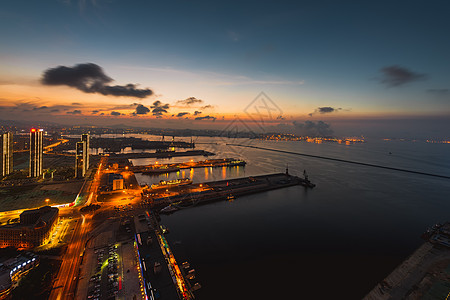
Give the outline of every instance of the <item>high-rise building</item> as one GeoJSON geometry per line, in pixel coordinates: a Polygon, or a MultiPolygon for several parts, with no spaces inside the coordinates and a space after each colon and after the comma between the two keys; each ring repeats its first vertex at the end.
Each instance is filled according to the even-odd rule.
{"type": "Polygon", "coordinates": [[[89,168],[89,158],[90,152],[89,154],[90,148],[89,142],[90,138],[89,134],[82,134],[81,139],[85,144],[85,149],[84,154],[83,161],[85,165],[85,173],[89,168]]]}
{"type": "Polygon", "coordinates": [[[0,161],[1,165],[1,172],[2,176],[5,176],[9,174],[13,171],[13,135],[11,132],[7,132],[0,135],[1,157],[0,161]]]}
{"type": "Polygon", "coordinates": [[[43,129],[32,128],[30,131],[30,152],[29,175],[31,177],[40,177],[43,173],[43,129]]]}
{"type": "Polygon", "coordinates": [[[85,156],[86,148],[86,144],[83,140],[82,142],[77,142],[76,145],[76,151],[75,170],[75,177],[77,178],[81,178],[85,176],[86,171],[85,156]]]}

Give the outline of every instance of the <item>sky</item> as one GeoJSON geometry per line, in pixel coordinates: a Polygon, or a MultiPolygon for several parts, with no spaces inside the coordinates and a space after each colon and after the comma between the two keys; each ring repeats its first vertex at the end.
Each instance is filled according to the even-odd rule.
{"type": "Polygon", "coordinates": [[[0,119],[50,121],[67,124],[124,125],[134,126],[182,128],[225,128],[237,120],[262,129],[287,131],[325,124],[337,135],[370,135],[450,137],[450,41],[448,34],[450,27],[450,3],[446,1],[226,1],[219,2],[201,1],[45,0],[32,1],[2,1],[0,12],[0,119]]]}

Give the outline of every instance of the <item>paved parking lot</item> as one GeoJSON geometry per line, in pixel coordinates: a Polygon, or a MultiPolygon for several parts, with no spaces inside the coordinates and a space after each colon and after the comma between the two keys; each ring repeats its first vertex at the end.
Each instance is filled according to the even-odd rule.
{"type": "MultiPolygon", "coordinates": [[[[125,220],[111,219],[102,224],[102,228],[98,232],[88,243],[83,259],[80,276],[77,289],[76,299],[133,299],[135,294],[137,299],[142,299],[141,294],[141,290],[137,268],[137,262],[134,249],[134,233],[126,231],[123,224],[125,220]]],[[[133,224],[129,228],[134,231],[133,224]]]]}

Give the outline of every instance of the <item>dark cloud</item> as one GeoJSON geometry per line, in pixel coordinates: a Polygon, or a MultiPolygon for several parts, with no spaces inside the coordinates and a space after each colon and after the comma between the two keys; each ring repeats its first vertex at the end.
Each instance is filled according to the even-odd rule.
{"type": "Polygon", "coordinates": [[[100,116],[106,115],[103,113],[104,112],[100,113],[100,116]]]}
{"type": "Polygon", "coordinates": [[[427,79],[427,75],[419,73],[414,72],[406,68],[394,65],[395,66],[391,66],[385,67],[380,70],[383,76],[380,80],[381,83],[386,85],[389,87],[395,87],[403,85],[415,81],[427,79]]]}
{"type": "Polygon", "coordinates": [[[216,117],[211,116],[207,115],[207,116],[200,117],[196,117],[195,120],[210,120],[215,121],[216,119],[216,117]]]}
{"type": "Polygon", "coordinates": [[[120,116],[121,114],[121,113],[116,111],[112,111],[111,114],[111,115],[116,116],[120,116]]]}
{"type": "Polygon", "coordinates": [[[181,112],[177,114],[176,117],[182,117],[190,113],[186,112],[181,112]]]}
{"type": "Polygon", "coordinates": [[[330,107],[319,107],[318,109],[319,113],[330,113],[335,111],[337,109],[330,107]]]}
{"type": "Polygon", "coordinates": [[[49,108],[46,106],[41,106],[39,107],[34,107],[33,110],[41,110],[49,108]]]}
{"type": "Polygon", "coordinates": [[[198,99],[194,97],[190,97],[184,100],[181,100],[177,101],[177,104],[186,105],[184,106],[189,106],[195,104],[202,104],[204,101],[200,99],[198,99]]]}
{"type": "Polygon", "coordinates": [[[57,109],[51,109],[50,112],[58,112],[61,110],[57,109]]]}
{"type": "Polygon", "coordinates": [[[100,111],[97,110],[94,110],[93,109],[92,114],[96,114],[100,111]]]}
{"type": "Polygon", "coordinates": [[[81,114],[81,110],[75,110],[71,111],[65,113],[67,114],[71,114],[76,115],[77,114],[81,114]]]}
{"type": "Polygon", "coordinates": [[[78,64],[72,67],[60,66],[48,69],[44,72],[41,82],[46,85],[65,85],[76,88],[87,93],[99,93],[103,95],[122,96],[127,96],[131,97],[144,98],[153,94],[152,90],[148,89],[137,89],[135,84],[129,84],[122,86],[118,85],[112,86],[106,84],[111,82],[114,80],[105,74],[100,66],[92,63],[87,63],[83,64],[78,64]]]}
{"type": "Polygon", "coordinates": [[[138,104],[136,108],[135,114],[144,114],[144,115],[150,112],[150,109],[147,107],[141,104],[138,104]]]}
{"type": "Polygon", "coordinates": [[[152,109],[152,114],[155,116],[161,116],[165,113],[167,113],[169,108],[169,104],[164,104],[160,101],[158,100],[154,102],[152,106],[149,107],[152,109]]]}
{"type": "Polygon", "coordinates": [[[201,109],[210,109],[214,107],[211,105],[205,105],[207,106],[202,106],[201,109]]]}
{"type": "Polygon", "coordinates": [[[314,112],[310,113],[309,112],[309,116],[312,116],[317,113],[323,114],[336,112],[340,110],[342,110],[342,108],[324,107],[318,107],[314,112]]]}
{"type": "Polygon", "coordinates": [[[333,134],[333,130],[332,130],[330,125],[322,121],[316,121],[318,122],[310,121],[306,121],[303,123],[295,121],[293,121],[293,123],[294,127],[299,134],[307,136],[316,137],[327,137],[332,135],[333,134]]]}
{"type": "Polygon", "coordinates": [[[82,104],[77,102],[73,102],[72,105],[77,106],[81,106],[82,104]]]}
{"type": "Polygon", "coordinates": [[[195,111],[194,113],[194,117],[195,116],[199,115],[203,112],[199,111],[195,111]]]}
{"type": "Polygon", "coordinates": [[[428,89],[427,92],[438,96],[443,96],[448,95],[450,94],[450,90],[448,89],[428,89]]]}

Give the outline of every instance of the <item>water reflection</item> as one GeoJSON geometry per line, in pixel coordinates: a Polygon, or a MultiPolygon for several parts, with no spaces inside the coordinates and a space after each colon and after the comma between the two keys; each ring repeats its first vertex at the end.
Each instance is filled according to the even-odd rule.
{"type": "Polygon", "coordinates": [[[235,167],[226,167],[216,168],[208,167],[195,169],[193,168],[189,169],[189,172],[187,169],[176,172],[157,175],[144,175],[140,173],[135,174],[139,184],[147,184],[156,183],[163,179],[166,180],[170,180],[184,178],[190,178],[195,183],[208,182],[206,181],[224,180],[230,178],[245,177],[245,167],[233,166],[235,167]]]}
{"type": "Polygon", "coordinates": [[[207,167],[205,167],[204,170],[205,176],[205,180],[208,180],[209,178],[209,171],[207,167]]]}

